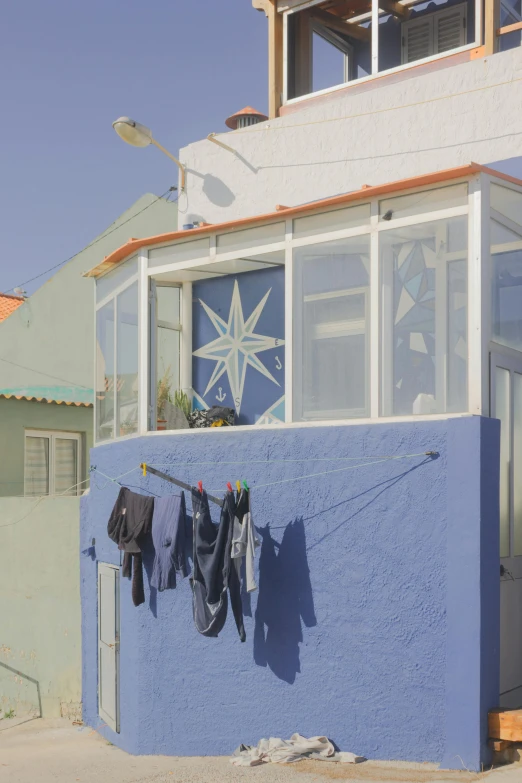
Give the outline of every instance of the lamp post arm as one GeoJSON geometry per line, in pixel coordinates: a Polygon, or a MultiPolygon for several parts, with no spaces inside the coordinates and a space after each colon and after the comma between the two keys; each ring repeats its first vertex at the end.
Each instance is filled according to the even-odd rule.
{"type": "Polygon", "coordinates": [[[152,137],[151,143],[155,146],[174,162],[179,168],[181,172],[181,185],[180,190],[182,193],[185,189],[186,181],[186,173],[184,165],[174,156],[166,149],[153,138],[152,137]]]}

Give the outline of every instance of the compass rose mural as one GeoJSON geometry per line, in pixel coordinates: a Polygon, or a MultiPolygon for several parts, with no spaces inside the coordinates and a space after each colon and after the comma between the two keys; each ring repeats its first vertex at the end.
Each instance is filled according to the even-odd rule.
{"type": "Polygon", "coordinates": [[[203,281],[193,285],[193,384],[195,392],[205,407],[219,404],[235,408],[239,423],[248,424],[284,421],[284,269],[278,268],[273,270],[262,270],[203,281]]]}

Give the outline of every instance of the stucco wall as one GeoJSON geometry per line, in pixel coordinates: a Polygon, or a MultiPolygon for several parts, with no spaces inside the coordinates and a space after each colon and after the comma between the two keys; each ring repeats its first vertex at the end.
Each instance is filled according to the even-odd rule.
{"type": "Polygon", "coordinates": [[[13,709],[17,715],[41,712],[44,717],[70,716],[79,714],[81,698],[81,648],[79,580],[79,498],[1,498],[0,504],[0,713],[13,709]]]}
{"type": "Polygon", "coordinates": [[[82,458],[82,480],[87,474],[89,449],[92,445],[93,423],[93,408],[69,406],[43,402],[0,398],[0,463],[3,467],[0,483],[0,496],[22,496],[24,492],[24,441],[26,429],[43,429],[76,432],[82,434],[83,453],[82,458]]]}
{"type": "Polygon", "coordinates": [[[64,399],[62,390],[77,386],[80,397],[67,395],[66,399],[85,399],[85,394],[90,392],[88,399],[92,401],[94,366],[94,280],[81,277],[82,273],[94,267],[106,255],[126,242],[130,236],[136,237],[147,236],[172,230],[177,223],[176,205],[163,200],[157,201],[154,195],[146,194],[121,215],[107,230],[107,236],[93,238],[94,244],[82,251],[39,288],[28,300],[0,325],[0,391],[13,389],[38,387],[51,392],[37,396],[49,396],[54,399],[64,399]]]}
{"type": "Polygon", "coordinates": [[[235,155],[206,140],[192,144],[181,151],[181,158],[188,168],[187,196],[179,201],[179,225],[198,219],[213,223],[274,211],[277,204],[291,206],[358,189],[365,184],[376,185],[472,162],[485,164],[521,155],[522,139],[517,113],[513,108],[519,100],[522,82],[522,48],[510,51],[448,67],[444,60],[429,70],[413,69],[393,83],[388,80],[355,86],[347,91],[327,95],[307,107],[297,105],[294,113],[255,127],[221,135],[219,139],[238,151],[235,155]]]}
{"type": "MultiPolygon", "coordinates": [[[[338,426],[201,431],[143,437],[94,448],[90,460],[109,476],[120,475],[146,461],[193,483],[200,479],[212,490],[244,477],[252,488],[253,515],[263,542],[258,558],[259,592],[244,598],[247,643],[241,645],[231,615],[219,640],[198,636],[192,621],[190,583],[185,579],[176,590],[158,594],[148,588],[153,552],[146,552],[146,604],[134,609],[128,580],[121,581],[121,733],[116,735],[97,718],[97,562],[120,563],[120,553],[106,535],[106,524],[119,488],[99,476],[82,502],[81,567],[84,720],[116,744],[135,754],[228,754],[241,742],[252,744],[267,736],[328,734],[340,747],[373,758],[436,761],[450,767],[478,769],[486,756],[486,713],[498,700],[498,500],[499,428],[497,421],[466,417],[428,422],[338,426]],[[421,456],[375,464],[255,490],[255,486],[340,468],[340,463],[326,458],[330,455],[355,460],[382,455],[422,454],[433,449],[439,458],[421,456]],[[186,463],[205,461],[205,465],[189,469],[186,463]],[[238,466],[220,463],[237,459],[238,466]]],[[[159,494],[170,494],[176,488],[138,470],[125,480],[159,494]]]]}

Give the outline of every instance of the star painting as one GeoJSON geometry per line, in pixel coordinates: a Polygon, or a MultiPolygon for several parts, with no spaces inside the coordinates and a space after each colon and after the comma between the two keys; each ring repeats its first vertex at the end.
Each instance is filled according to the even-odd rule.
{"type": "Polygon", "coordinates": [[[256,354],[284,345],[284,340],[256,333],[255,329],[272,289],[269,290],[245,321],[237,279],[234,286],[230,310],[227,323],[200,299],[200,302],[216,330],[218,334],[217,338],[194,352],[193,356],[216,361],[215,367],[203,396],[206,396],[226,372],[237,414],[239,414],[243,395],[247,367],[250,366],[278,386],[280,385],[256,354]]]}

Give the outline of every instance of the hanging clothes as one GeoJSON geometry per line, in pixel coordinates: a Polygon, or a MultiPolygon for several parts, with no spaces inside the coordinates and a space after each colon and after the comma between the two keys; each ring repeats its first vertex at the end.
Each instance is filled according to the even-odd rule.
{"type": "Polygon", "coordinates": [[[260,546],[260,541],[257,536],[250,509],[250,494],[249,490],[243,488],[238,494],[234,521],[232,543],[232,558],[236,566],[238,576],[240,575],[242,559],[245,558],[246,591],[251,592],[257,590],[257,585],[255,580],[254,565],[255,549],[260,546]]]}
{"type": "Polygon", "coordinates": [[[211,519],[207,494],[194,488],[192,492],[193,526],[193,573],[191,580],[193,595],[193,610],[196,629],[204,636],[217,637],[225,625],[228,608],[227,589],[230,594],[230,600],[236,624],[241,641],[245,642],[246,636],[244,628],[239,579],[236,568],[232,566],[231,551],[235,505],[234,495],[231,491],[226,494],[221,512],[220,524],[216,527],[211,519]]]}
{"type": "Polygon", "coordinates": [[[110,516],[107,529],[109,537],[117,544],[119,549],[124,552],[122,575],[126,577],[132,577],[132,597],[134,605],[138,606],[145,602],[143,575],[142,553],[146,536],[150,533],[155,499],[132,492],[127,487],[122,487],[110,516]]]}
{"type": "Polygon", "coordinates": [[[186,554],[186,517],[185,496],[182,491],[179,495],[172,495],[156,499],[154,505],[154,511],[152,521],[152,535],[155,551],[155,555],[151,580],[151,586],[161,592],[167,589],[172,589],[176,587],[176,570],[185,578],[188,574],[186,554]]]}

